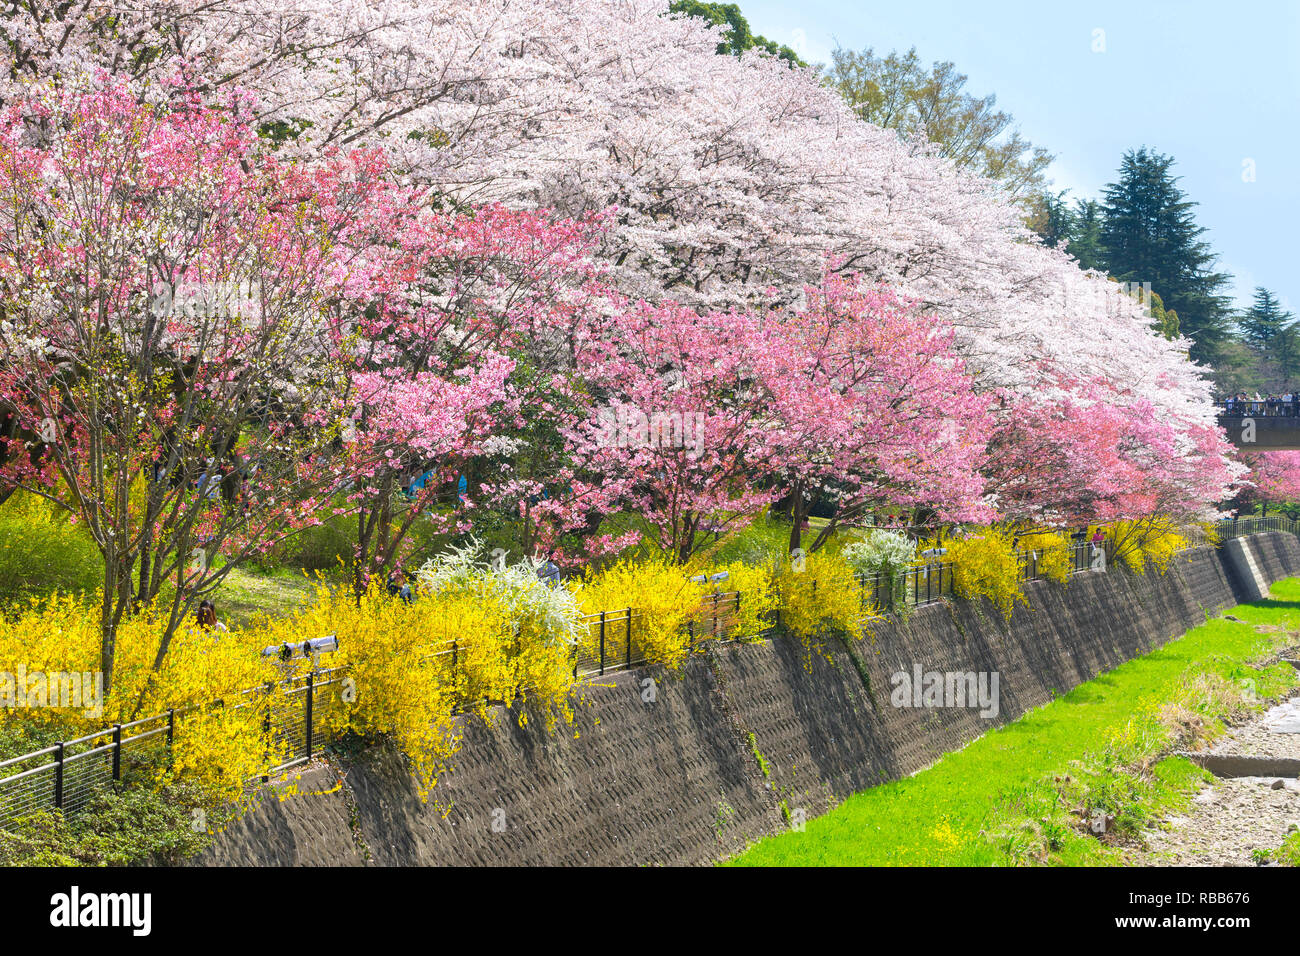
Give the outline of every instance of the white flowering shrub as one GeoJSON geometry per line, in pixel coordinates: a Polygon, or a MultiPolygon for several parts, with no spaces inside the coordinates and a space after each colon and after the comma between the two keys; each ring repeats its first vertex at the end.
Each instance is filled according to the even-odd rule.
{"type": "Polygon", "coordinates": [[[843,556],[856,573],[863,574],[882,573],[888,582],[895,610],[906,614],[905,581],[904,571],[916,561],[916,545],[902,533],[872,528],[862,539],[845,546],[843,556]]]}
{"type": "Polygon", "coordinates": [[[583,614],[574,593],[566,587],[552,587],[537,575],[542,562],[528,558],[512,564],[485,559],[484,546],[472,537],[464,547],[451,549],[431,559],[416,572],[419,592],[426,595],[487,591],[507,609],[511,620],[518,630],[525,628],[544,637],[549,643],[572,645],[577,644],[583,631],[581,624],[583,614]]]}
{"type": "Polygon", "coordinates": [[[843,549],[843,556],[857,573],[869,573],[884,572],[893,577],[910,566],[915,560],[915,544],[901,533],[878,529],[867,531],[865,537],[848,545],[843,549]]]}

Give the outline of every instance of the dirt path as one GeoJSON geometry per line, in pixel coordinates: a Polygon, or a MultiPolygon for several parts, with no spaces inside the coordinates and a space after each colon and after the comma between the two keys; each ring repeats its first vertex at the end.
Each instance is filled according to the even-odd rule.
{"type": "MultiPolygon", "coordinates": [[[[1294,778],[1249,776],[1233,778],[1218,778],[1195,795],[1190,813],[1167,820],[1168,829],[1149,833],[1146,851],[1135,855],[1134,864],[1156,866],[1255,866],[1252,850],[1278,848],[1292,828],[1300,828],[1300,781],[1294,778]]],[[[1229,732],[1210,752],[1224,755],[1282,758],[1300,758],[1300,695],[1276,706],[1250,722],[1229,732]]]]}

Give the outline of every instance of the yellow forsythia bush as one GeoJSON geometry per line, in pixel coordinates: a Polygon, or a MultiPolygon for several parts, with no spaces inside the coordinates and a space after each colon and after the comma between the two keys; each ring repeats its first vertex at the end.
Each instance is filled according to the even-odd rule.
{"type": "Polygon", "coordinates": [[[259,656],[257,639],[238,631],[213,634],[183,625],[174,635],[160,672],[152,670],[165,622],[150,609],[122,621],[117,633],[113,686],[97,711],[86,698],[100,667],[99,609],[72,598],[58,596],[29,604],[0,619],[0,673],[9,675],[15,686],[0,689],[0,695],[17,690],[17,678],[22,675],[27,706],[0,706],[0,728],[10,732],[18,725],[34,729],[49,739],[72,739],[112,725],[176,709],[176,737],[171,771],[161,762],[156,775],[194,778],[216,796],[236,800],[243,795],[245,780],[262,772],[278,760],[263,733],[266,699],[257,694],[247,707],[222,714],[209,705],[278,677],[274,666],[259,656]],[[82,698],[74,707],[48,693],[43,701],[34,694],[36,677],[65,673],[83,675],[82,698]]]}
{"type": "Polygon", "coordinates": [[[318,588],[315,601],[294,616],[274,622],[265,632],[269,643],[289,642],[334,633],[340,645],[327,661],[330,667],[348,666],[339,683],[330,685],[318,713],[324,728],[333,735],[349,729],[365,737],[390,735],[412,762],[421,798],[426,799],[442,768],[459,747],[461,737],[454,715],[459,689],[471,693],[489,693],[505,683],[499,650],[504,641],[491,614],[462,615],[463,607],[418,601],[408,606],[376,585],[359,599],[348,589],[318,588]],[[452,683],[451,659],[438,624],[456,631],[463,647],[459,659],[461,681],[452,683]]]}
{"type": "MultiPolygon", "coordinates": [[[[1117,521],[1105,527],[1106,538],[1111,545],[1116,560],[1122,561],[1127,568],[1137,574],[1144,574],[1148,561],[1162,574],[1166,572],[1174,554],[1188,546],[1188,541],[1170,519],[1154,516],[1130,521],[1117,521]]],[[[1095,529],[1089,528],[1090,536],[1095,529]]]]}
{"type": "MultiPolygon", "coordinates": [[[[285,759],[264,729],[268,710],[294,724],[301,720],[301,694],[288,699],[281,691],[241,693],[306,671],[306,661],[284,664],[261,657],[261,648],[335,633],[340,648],[322,661],[324,667],[343,668],[341,679],[318,692],[314,714],[319,729],[334,734],[350,729],[364,736],[391,735],[410,759],[424,797],[461,742],[457,710],[525,696],[542,704],[549,720],[557,713],[570,717],[571,666],[579,609],[569,593],[546,592],[547,602],[529,602],[527,593],[546,587],[532,571],[515,575],[528,586],[513,589],[510,576],[475,572],[423,594],[409,605],[391,596],[380,583],[359,599],[348,589],[317,588],[314,601],[292,615],[243,630],[208,632],[184,625],[176,634],[158,674],[151,672],[164,624],[149,611],[124,620],[119,627],[113,691],[98,714],[84,707],[0,707],[0,730],[31,728],[43,739],[72,739],[117,723],[178,709],[170,772],[162,761],[158,773],[194,781],[216,796],[238,804],[249,782],[285,759]]],[[[0,621],[0,673],[95,673],[99,666],[98,609],[69,597],[31,603],[0,621]]],[[[5,735],[16,740],[37,739],[27,732],[5,735]]]]}
{"type": "Polygon", "coordinates": [[[728,574],[727,579],[719,584],[723,590],[739,592],[737,608],[730,634],[736,638],[751,638],[763,635],[772,627],[779,602],[775,580],[771,569],[767,567],[748,565],[742,562],[735,562],[728,565],[711,569],[710,574],[725,570],[728,574]]]}
{"type": "MultiPolygon", "coordinates": [[[[315,602],[294,616],[270,626],[277,640],[300,640],[302,635],[336,633],[340,645],[330,665],[350,665],[343,683],[334,687],[341,695],[329,718],[333,730],[350,729],[363,736],[390,735],[411,759],[423,799],[462,740],[457,710],[472,709],[486,717],[487,703],[513,704],[518,697],[536,704],[550,722],[557,714],[571,720],[572,652],[578,637],[579,609],[566,592],[548,589],[531,566],[497,569],[478,563],[476,545],[421,568],[417,597],[410,605],[393,597],[378,582],[358,600],[351,592],[320,589],[315,602]]],[[[519,722],[527,722],[528,709],[519,709],[519,722]]]]}
{"type": "Polygon", "coordinates": [[[1045,578],[1063,584],[1068,584],[1073,566],[1072,557],[1072,544],[1069,538],[1061,534],[1045,531],[1038,531],[1021,535],[1019,542],[1020,551],[1037,552],[1037,568],[1045,578]]]}
{"type": "MultiPolygon", "coordinates": [[[[1001,529],[987,528],[978,536],[945,540],[943,546],[947,548],[946,560],[953,565],[953,594],[971,600],[986,596],[1009,620],[1016,602],[1026,603],[1021,587],[1019,563],[1010,535],[1001,529]]],[[[927,543],[925,547],[934,547],[933,543],[927,543]]]]}
{"type": "MultiPolygon", "coordinates": [[[[418,613],[434,612],[425,629],[446,645],[456,641],[458,690],[463,701],[481,704],[485,699],[510,703],[520,694],[541,705],[549,720],[558,711],[569,717],[568,693],[571,685],[573,652],[581,637],[582,610],[570,590],[549,584],[538,576],[539,563],[527,560],[508,565],[484,560],[484,545],[472,539],[465,547],[444,552],[425,564],[418,573],[418,599],[414,606],[418,613]],[[470,634],[479,635],[471,640],[470,658],[461,667],[460,646],[470,634]]],[[[520,710],[520,721],[527,720],[527,710],[520,710]]]]}
{"type": "MultiPolygon", "coordinates": [[[[705,585],[689,580],[689,571],[660,557],[643,560],[626,559],[598,571],[589,570],[575,593],[583,611],[588,614],[633,608],[633,654],[675,669],[685,661],[691,645],[688,624],[697,618],[702,600],[708,591],[705,585]]],[[[599,654],[597,629],[592,627],[582,637],[586,651],[594,656],[599,654]]]]}
{"type": "Polygon", "coordinates": [[[863,597],[852,568],[841,555],[816,552],[786,566],[776,580],[780,598],[780,619],[784,628],[799,638],[807,650],[827,633],[837,632],[859,639],[863,636],[863,597]]]}

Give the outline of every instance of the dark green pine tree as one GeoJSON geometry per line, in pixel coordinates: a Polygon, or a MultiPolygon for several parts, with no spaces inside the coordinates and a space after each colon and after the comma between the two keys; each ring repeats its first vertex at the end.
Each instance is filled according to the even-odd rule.
{"type": "Polygon", "coordinates": [[[1267,288],[1257,287],[1254,294],[1254,301],[1251,308],[1242,313],[1238,320],[1238,325],[1244,338],[1247,342],[1260,348],[1269,349],[1277,338],[1294,320],[1294,314],[1283,310],[1279,301],[1267,288]]]}
{"type": "Polygon", "coordinates": [[[1126,152],[1116,182],[1104,188],[1100,257],[1101,266],[1120,282],[1148,283],[1163,300],[1166,308],[1177,312],[1182,333],[1192,339],[1191,358],[1213,366],[1229,333],[1230,299],[1222,291],[1232,277],[1213,270],[1218,257],[1200,237],[1206,231],[1196,224],[1193,211],[1197,204],[1188,200],[1171,171],[1173,158],[1143,149],[1126,152]]]}
{"type": "Polygon", "coordinates": [[[1078,200],[1071,217],[1071,226],[1067,250],[1070,255],[1074,256],[1083,269],[1101,269],[1101,244],[1102,212],[1100,204],[1094,200],[1078,200]]]}
{"type": "Polygon", "coordinates": [[[1032,227],[1042,239],[1044,244],[1054,248],[1062,243],[1070,240],[1073,223],[1071,211],[1066,199],[1066,191],[1055,193],[1046,190],[1039,198],[1032,227]]]}

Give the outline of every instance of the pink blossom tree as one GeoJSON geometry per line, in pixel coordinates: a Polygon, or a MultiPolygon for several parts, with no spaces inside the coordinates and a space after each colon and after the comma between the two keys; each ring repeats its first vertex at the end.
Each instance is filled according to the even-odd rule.
{"type": "MultiPolygon", "coordinates": [[[[777,340],[750,315],[739,312],[700,312],[674,303],[655,307],[643,302],[619,312],[584,343],[577,356],[578,370],[594,397],[594,416],[566,429],[574,458],[611,500],[620,501],[626,514],[641,514],[656,545],[683,563],[705,542],[704,533],[741,527],[780,494],[777,489],[756,484],[755,477],[770,471],[777,448],[769,439],[775,414],[761,372],[764,354],[777,340]]],[[[629,524],[605,535],[597,544],[612,547],[627,544],[639,537],[641,530],[629,524]]]]}
{"type": "MultiPolygon", "coordinates": [[[[117,626],[124,615],[157,598],[168,581],[167,624],[154,666],[161,666],[174,632],[200,598],[217,587],[231,568],[317,517],[336,492],[392,452],[394,434],[349,449],[339,435],[358,390],[382,391],[354,372],[358,316],[374,296],[350,227],[374,214],[366,160],[342,160],[317,168],[281,165],[262,155],[234,100],[229,111],[147,108],[123,86],[89,93],[72,92],[9,106],[0,122],[0,287],[5,305],[0,328],[0,396],[8,418],[0,483],[54,500],[85,527],[102,555],[101,654],[106,691],[111,688],[117,626]]],[[[460,403],[456,390],[431,387],[425,403],[460,403]]],[[[401,403],[403,393],[382,389],[384,403],[401,403]]]]}
{"type": "MultiPolygon", "coordinates": [[[[547,483],[555,484],[562,463],[551,437],[581,401],[571,389],[573,344],[605,293],[589,254],[601,217],[576,222],[491,206],[460,213],[437,213],[422,201],[394,227],[390,210],[376,234],[398,237],[377,259],[369,285],[376,299],[358,325],[365,345],[354,381],[359,412],[353,437],[398,447],[361,476],[352,497],[358,508],[358,584],[366,574],[395,564],[403,541],[417,520],[428,520],[444,531],[467,530],[474,507],[517,510],[525,526],[520,545],[530,554],[544,535],[531,511],[547,483]],[[466,495],[446,487],[466,475],[466,495]]],[[[574,523],[565,500],[548,495],[546,508],[564,526],[574,523]]]]}
{"type": "MultiPolygon", "coordinates": [[[[1083,272],[1064,251],[1042,248],[995,185],[950,166],[926,147],[860,121],[816,75],[757,52],[738,57],[716,55],[717,29],[667,11],[667,0],[474,0],[351,0],[299,3],[288,13],[263,0],[237,0],[206,6],[154,0],[145,4],[20,4],[0,19],[13,59],[0,98],[13,103],[31,83],[61,85],[88,68],[133,78],[146,102],[197,102],[225,110],[229,90],[247,91],[241,105],[278,153],[315,163],[330,147],[382,149],[392,168],[455,208],[495,200],[576,220],[617,207],[594,252],[621,293],[647,302],[678,301],[706,315],[799,306],[803,287],[820,283],[828,254],[839,271],[889,286],[953,330],[953,347],[981,393],[997,396],[999,433],[983,471],[1010,515],[1086,513],[1090,500],[1122,511],[1108,485],[1122,475],[1147,482],[1130,502],[1189,498],[1204,513],[1236,471],[1227,442],[1215,438],[1208,384],[1180,343],[1154,333],[1141,304],[1103,276],[1083,272]],[[1092,415],[1103,432],[1134,416],[1143,434],[1116,460],[1070,417],[1092,415]],[[1055,492],[1032,449],[1042,446],[1081,476],[1095,461],[1098,478],[1055,492]],[[1148,416],[1167,431],[1146,434],[1148,416]]],[[[493,485],[548,527],[575,526],[539,474],[505,476],[493,485]]],[[[562,486],[577,489],[582,476],[566,474],[562,486]]]]}
{"type": "Polygon", "coordinates": [[[1250,470],[1241,484],[1236,497],[1237,507],[1253,510],[1257,505],[1265,515],[1270,505],[1278,506],[1300,501],[1300,452],[1263,452],[1242,455],[1243,462],[1250,470]]]}
{"type": "Polygon", "coordinates": [[[984,482],[979,470],[992,423],[988,397],[975,391],[975,381],[955,351],[953,332],[882,286],[861,286],[851,277],[831,275],[818,287],[806,288],[802,307],[769,317],[776,345],[765,353],[762,372],[772,398],[775,422],[768,440],[781,449],[777,473],[791,500],[791,550],[801,546],[801,531],[815,495],[831,505],[831,517],[813,540],[809,550],[819,549],[841,526],[859,524],[883,507],[926,508],[939,520],[958,521],[988,520],[994,513],[984,499],[984,482]]]}

